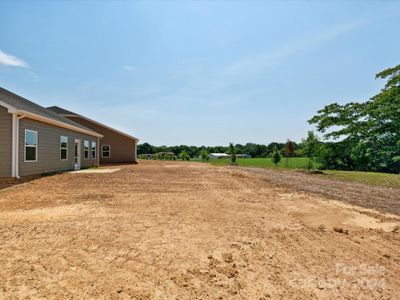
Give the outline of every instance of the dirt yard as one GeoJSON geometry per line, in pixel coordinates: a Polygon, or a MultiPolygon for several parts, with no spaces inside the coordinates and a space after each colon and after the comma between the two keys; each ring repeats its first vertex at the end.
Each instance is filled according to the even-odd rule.
{"type": "MultiPolygon", "coordinates": [[[[332,197],[319,191],[305,190],[283,181],[279,183],[262,173],[230,168],[215,167],[199,163],[167,162],[146,162],[137,165],[119,166],[120,170],[112,173],[70,173],[38,179],[0,191],[0,299],[36,299],[40,298],[61,299],[258,299],[400,299],[400,220],[398,216],[350,205],[351,201],[341,202],[339,196],[332,197]]],[[[345,199],[353,197],[357,202],[357,192],[347,193],[346,187],[340,187],[345,199]]],[[[361,194],[367,187],[358,185],[361,194]]]]}

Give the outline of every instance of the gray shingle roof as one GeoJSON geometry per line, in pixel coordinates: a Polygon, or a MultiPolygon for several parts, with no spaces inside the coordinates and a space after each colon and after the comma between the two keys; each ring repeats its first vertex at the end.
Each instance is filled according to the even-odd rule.
{"type": "Polygon", "coordinates": [[[0,101],[1,101],[13,107],[18,110],[22,110],[31,113],[60,122],[80,128],[95,133],[94,131],[73,121],[58,114],[35,103],[13,93],[5,89],[0,87],[0,101]]]}
{"type": "Polygon", "coordinates": [[[78,117],[85,120],[89,122],[110,130],[134,140],[138,141],[138,139],[137,138],[106,125],[99,122],[86,117],[78,114],[59,107],[57,106],[53,106],[51,107],[47,107],[47,109],[51,110],[56,113],[60,114],[64,116],[69,116],[78,117]]]}
{"type": "Polygon", "coordinates": [[[48,107],[46,108],[58,114],[63,115],[74,115],[78,116],[79,115],[75,113],[59,107],[57,106],[50,106],[52,107],[48,107]]]}

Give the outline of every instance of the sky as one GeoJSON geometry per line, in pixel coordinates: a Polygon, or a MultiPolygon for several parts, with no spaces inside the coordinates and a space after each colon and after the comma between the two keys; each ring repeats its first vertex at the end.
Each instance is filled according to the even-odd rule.
{"type": "Polygon", "coordinates": [[[275,141],[300,140],[314,127],[306,122],[320,109],[333,102],[365,101],[380,91],[385,82],[374,79],[377,72],[400,63],[400,1],[159,1],[72,1],[4,1],[0,2],[0,86],[44,106],[57,105],[126,132],[154,145],[221,145],[251,142],[265,144],[275,141]]]}

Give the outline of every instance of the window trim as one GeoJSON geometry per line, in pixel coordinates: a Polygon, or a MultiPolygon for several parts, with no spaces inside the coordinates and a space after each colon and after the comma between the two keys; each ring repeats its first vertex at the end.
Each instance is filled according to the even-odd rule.
{"type": "Polygon", "coordinates": [[[39,140],[38,131],[27,129],[25,129],[24,142],[24,162],[27,163],[34,163],[38,162],[38,152],[39,140]],[[35,134],[36,136],[36,146],[27,146],[26,144],[26,140],[27,132],[30,132],[35,134]],[[35,148],[35,160],[27,160],[26,157],[26,147],[35,148]]]}
{"type": "Polygon", "coordinates": [[[102,158],[110,158],[111,156],[111,146],[109,145],[102,145],[101,148],[102,152],[101,150],[102,154],[102,158]],[[104,156],[104,152],[103,148],[104,146],[108,147],[108,156],[104,156]]]}
{"type": "Polygon", "coordinates": [[[67,136],[62,136],[61,134],[60,139],[60,161],[68,161],[69,159],[69,155],[68,157],[69,153],[68,149],[69,147],[69,137],[67,136]],[[62,138],[66,138],[67,140],[67,144],[66,148],[61,146],[63,145],[62,144],[61,140],[62,138]],[[64,159],[62,159],[62,150],[66,150],[66,158],[64,159]]]}
{"type": "Polygon", "coordinates": [[[86,160],[90,159],[90,141],[86,140],[84,140],[83,143],[83,147],[84,151],[82,152],[84,152],[83,159],[86,160]],[[86,148],[85,144],[86,142],[88,146],[87,147],[87,151],[86,148]],[[86,155],[86,150],[87,152],[87,158],[86,155]]]}
{"type": "Polygon", "coordinates": [[[97,143],[96,141],[92,141],[91,144],[91,158],[93,159],[97,159],[97,143]]]}

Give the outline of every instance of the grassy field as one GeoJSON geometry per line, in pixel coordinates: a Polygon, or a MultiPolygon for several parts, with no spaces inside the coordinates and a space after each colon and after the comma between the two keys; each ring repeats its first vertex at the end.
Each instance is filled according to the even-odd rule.
{"type": "Polygon", "coordinates": [[[391,187],[400,188],[400,175],[396,174],[392,174],[372,172],[345,171],[324,171],[324,173],[328,175],[342,180],[351,181],[369,184],[379,185],[391,187]]]}
{"type": "MultiPolygon", "coordinates": [[[[357,182],[376,185],[400,188],[400,175],[396,174],[392,174],[371,172],[343,171],[327,170],[323,173],[333,178],[336,178],[341,180],[357,182]]],[[[270,158],[262,158],[240,159],[237,160],[238,165],[244,167],[271,168],[296,169],[303,169],[307,166],[308,158],[303,157],[290,158],[287,164],[285,159],[282,159],[278,166],[275,166],[270,158]]],[[[215,159],[207,161],[213,165],[220,166],[228,165],[231,161],[228,159],[215,159]]],[[[318,168],[319,164],[314,161],[314,168],[318,168]]]]}
{"type": "MultiPolygon", "coordinates": [[[[256,158],[242,159],[238,159],[237,162],[239,166],[248,167],[271,168],[275,168],[298,169],[302,169],[306,167],[309,159],[302,157],[296,157],[294,158],[290,158],[286,163],[286,159],[282,159],[280,163],[276,167],[270,158],[256,158]]],[[[222,166],[230,163],[230,159],[210,159],[208,162],[214,165],[222,166]]],[[[318,169],[318,164],[314,162],[314,167],[318,169]]]]}

